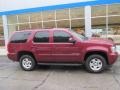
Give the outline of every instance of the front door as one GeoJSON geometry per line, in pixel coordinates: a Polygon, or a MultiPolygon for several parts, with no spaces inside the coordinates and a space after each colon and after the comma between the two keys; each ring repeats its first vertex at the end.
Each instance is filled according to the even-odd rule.
{"type": "Polygon", "coordinates": [[[55,61],[58,62],[77,62],[78,61],[79,63],[80,59],[80,53],[79,48],[77,42],[75,43],[70,43],[69,40],[72,36],[73,39],[72,34],[71,36],[68,32],[60,30],[57,30],[53,32],[53,44],[54,42],[53,48],[53,52],[52,56],[53,56],[55,61]]]}

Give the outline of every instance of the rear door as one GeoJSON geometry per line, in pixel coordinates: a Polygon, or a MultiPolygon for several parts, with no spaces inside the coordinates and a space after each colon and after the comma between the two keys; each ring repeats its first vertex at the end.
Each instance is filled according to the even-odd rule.
{"type": "Polygon", "coordinates": [[[37,60],[41,62],[46,62],[47,60],[47,62],[51,60],[52,58],[51,59],[52,49],[52,45],[50,43],[50,32],[46,30],[44,31],[38,31],[35,35],[33,39],[33,43],[32,48],[37,57],[37,60]]]}

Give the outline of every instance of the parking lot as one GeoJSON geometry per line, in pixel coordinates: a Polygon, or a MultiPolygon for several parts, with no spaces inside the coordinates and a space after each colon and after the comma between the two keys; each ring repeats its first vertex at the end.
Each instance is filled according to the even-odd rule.
{"type": "Polygon", "coordinates": [[[118,58],[117,62],[114,64],[112,68],[106,70],[102,73],[98,74],[94,74],[86,72],[83,66],[50,66],[40,65],[33,71],[28,72],[26,71],[21,70],[19,63],[10,61],[6,56],[0,56],[0,90],[120,90],[120,58],[118,58]]]}

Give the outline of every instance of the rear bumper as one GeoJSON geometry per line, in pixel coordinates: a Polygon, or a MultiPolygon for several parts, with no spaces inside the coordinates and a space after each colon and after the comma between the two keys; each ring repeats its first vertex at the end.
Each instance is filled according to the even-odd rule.
{"type": "Polygon", "coordinates": [[[109,62],[110,66],[112,64],[114,64],[118,57],[118,53],[116,51],[115,53],[111,53],[109,56],[109,62]]]}
{"type": "Polygon", "coordinates": [[[11,59],[13,61],[17,61],[17,55],[14,53],[9,53],[11,54],[8,53],[7,55],[9,59],[11,59]]]}

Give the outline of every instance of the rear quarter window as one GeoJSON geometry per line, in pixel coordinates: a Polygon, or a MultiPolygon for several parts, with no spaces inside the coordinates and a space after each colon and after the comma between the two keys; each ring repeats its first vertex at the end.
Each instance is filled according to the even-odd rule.
{"type": "Polygon", "coordinates": [[[32,32],[16,32],[11,38],[10,43],[25,43],[28,39],[28,38],[31,33],[32,32]]]}

